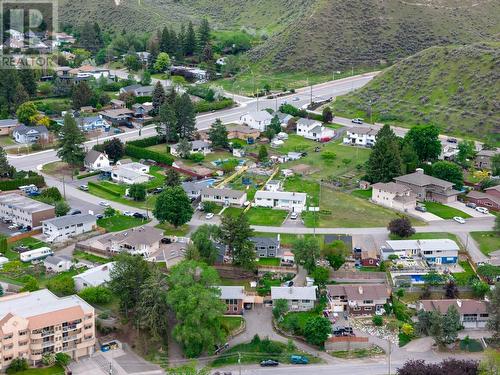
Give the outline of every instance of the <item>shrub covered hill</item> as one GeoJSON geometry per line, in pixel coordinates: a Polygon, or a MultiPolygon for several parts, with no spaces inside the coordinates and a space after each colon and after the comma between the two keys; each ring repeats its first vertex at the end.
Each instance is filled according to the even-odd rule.
{"type": "Polygon", "coordinates": [[[396,125],[409,126],[428,123],[436,124],[446,133],[500,143],[500,42],[493,42],[460,46],[432,47],[400,61],[384,71],[364,87],[346,96],[338,98],[334,105],[335,113],[370,119],[370,102],[373,120],[396,125]]]}
{"type": "Polygon", "coordinates": [[[279,71],[302,71],[306,68],[320,73],[332,69],[350,69],[351,65],[370,67],[411,55],[433,45],[456,44],[468,44],[492,38],[500,33],[500,2],[493,0],[173,0],[120,0],[116,6],[115,0],[60,0],[60,21],[77,26],[87,20],[95,20],[105,29],[145,31],[151,31],[168,24],[176,26],[191,20],[196,26],[204,16],[208,18],[213,28],[231,30],[242,28],[260,36],[261,42],[249,52],[249,57],[255,62],[279,71]]]}

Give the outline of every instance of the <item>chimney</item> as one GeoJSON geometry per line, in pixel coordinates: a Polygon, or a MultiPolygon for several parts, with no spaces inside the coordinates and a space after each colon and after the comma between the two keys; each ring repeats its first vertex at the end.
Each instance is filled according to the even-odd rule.
{"type": "Polygon", "coordinates": [[[457,302],[458,307],[462,307],[462,301],[459,299],[458,298],[456,302],[457,302]]]}
{"type": "Polygon", "coordinates": [[[358,289],[359,294],[362,295],[363,293],[363,287],[361,286],[359,286],[358,289]]]}
{"type": "Polygon", "coordinates": [[[416,171],[417,172],[415,173],[424,174],[424,170],[421,168],[417,168],[416,171]]]}

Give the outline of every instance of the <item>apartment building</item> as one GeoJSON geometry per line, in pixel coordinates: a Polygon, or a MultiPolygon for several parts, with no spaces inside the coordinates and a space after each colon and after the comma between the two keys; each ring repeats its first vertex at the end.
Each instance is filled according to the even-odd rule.
{"type": "Polygon", "coordinates": [[[55,217],[55,207],[32,199],[16,193],[7,193],[9,194],[0,195],[0,217],[11,219],[16,224],[21,224],[27,227],[35,228],[41,225],[42,221],[50,219],[55,217]]]}
{"type": "Polygon", "coordinates": [[[43,233],[46,237],[48,242],[58,242],[67,240],[68,238],[92,231],[96,226],[96,217],[89,214],[77,214],[75,215],[67,215],[43,221],[43,233]]]}
{"type": "Polygon", "coordinates": [[[6,369],[14,358],[26,358],[30,365],[34,366],[41,362],[43,355],[47,353],[58,353],[63,352],[75,359],[90,355],[94,352],[95,338],[95,313],[93,307],[76,295],[60,298],[55,295],[47,289],[17,294],[0,298],[0,341],[1,347],[0,370],[6,369]]]}

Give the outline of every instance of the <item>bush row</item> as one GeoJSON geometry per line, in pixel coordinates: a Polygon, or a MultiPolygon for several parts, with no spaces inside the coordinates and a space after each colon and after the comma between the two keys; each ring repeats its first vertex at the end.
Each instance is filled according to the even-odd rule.
{"type": "Polygon", "coordinates": [[[297,108],[292,105],[288,104],[284,104],[280,106],[280,112],[288,114],[295,117],[299,117],[312,119],[314,120],[323,122],[323,119],[322,115],[309,112],[303,109],[301,109],[297,108]]]}
{"type": "Polygon", "coordinates": [[[196,112],[206,112],[215,110],[219,110],[232,106],[234,103],[232,99],[230,99],[226,98],[219,101],[210,102],[203,100],[196,103],[195,104],[195,108],[196,112]]]}
{"type": "Polygon", "coordinates": [[[128,141],[127,144],[139,147],[147,147],[154,146],[159,144],[164,143],[159,137],[155,136],[152,137],[144,138],[132,141],[128,141]]]}
{"type": "Polygon", "coordinates": [[[77,179],[82,179],[93,176],[97,175],[101,173],[100,171],[93,171],[95,172],[91,172],[86,174],[82,174],[77,176],[77,179]]]}
{"type": "Polygon", "coordinates": [[[143,148],[127,143],[125,150],[125,154],[131,157],[142,159],[150,159],[162,164],[172,165],[174,159],[169,155],[164,154],[143,148]]]}
{"type": "Polygon", "coordinates": [[[88,184],[89,188],[90,186],[94,188],[102,191],[115,197],[120,197],[121,195],[121,194],[105,186],[104,186],[92,181],[89,181],[88,184]]]}
{"type": "Polygon", "coordinates": [[[4,190],[5,191],[18,189],[21,186],[29,185],[33,184],[40,188],[41,187],[45,186],[44,176],[32,176],[34,177],[30,177],[21,179],[8,180],[0,181],[0,190],[4,190]]]}

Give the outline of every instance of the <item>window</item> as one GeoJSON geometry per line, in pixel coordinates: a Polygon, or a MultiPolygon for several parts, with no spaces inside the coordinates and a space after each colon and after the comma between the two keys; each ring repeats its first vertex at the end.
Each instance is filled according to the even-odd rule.
{"type": "Polygon", "coordinates": [[[372,307],[370,306],[365,306],[364,309],[366,311],[371,311],[372,309],[372,307]]]}
{"type": "Polygon", "coordinates": [[[365,300],[364,299],[363,304],[373,304],[373,300],[365,300]]]}
{"type": "Polygon", "coordinates": [[[353,311],[359,311],[362,309],[359,307],[353,307],[353,311]]]}
{"type": "Polygon", "coordinates": [[[480,317],[483,318],[488,318],[489,316],[489,314],[488,313],[487,313],[480,314],[480,317]]]}

